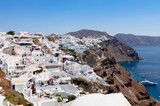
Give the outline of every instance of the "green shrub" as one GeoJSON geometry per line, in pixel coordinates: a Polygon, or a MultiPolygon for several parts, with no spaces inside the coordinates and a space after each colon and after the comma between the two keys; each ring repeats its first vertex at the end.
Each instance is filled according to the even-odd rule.
{"type": "Polygon", "coordinates": [[[60,94],[56,94],[55,97],[57,97],[57,101],[60,102],[64,101],[63,100],[63,98],[60,94]]]}
{"type": "Polygon", "coordinates": [[[74,95],[68,95],[67,99],[69,100],[66,102],[69,102],[76,99],[76,96],[74,95]]]}
{"type": "Polygon", "coordinates": [[[76,54],[78,53],[71,49],[65,49],[61,47],[60,46],[60,50],[61,50],[66,53],[70,53],[68,54],[71,55],[75,57],[76,58],[78,54],[76,54]]]}
{"type": "Polygon", "coordinates": [[[44,85],[44,82],[41,82],[41,85],[44,85]]]}
{"type": "Polygon", "coordinates": [[[78,78],[74,78],[72,79],[74,84],[79,85],[83,84],[84,85],[88,85],[89,83],[86,79],[79,77],[78,78]]]}
{"type": "Polygon", "coordinates": [[[26,104],[23,106],[34,106],[30,103],[26,104]]]}
{"type": "Polygon", "coordinates": [[[81,91],[83,92],[80,92],[80,94],[86,94],[85,91],[81,91]]]}
{"type": "Polygon", "coordinates": [[[30,104],[27,100],[25,100],[23,95],[16,91],[12,90],[9,90],[5,92],[4,95],[6,98],[6,100],[10,102],[15,105],[19,105],[23,104],[25,106],[32,106],[31,102],[30,104]]]}
{"type": "Polygon", "coordinates": [[[59,55],[59,53],[55,53],[55,57],[58,57],[59,55]]]}
{"type": "Polygon", "coordinates": [[[60,94],[56,94],[55,97],[59,97],[57,96],[62,97],[60,94]]]}
{"type": "Polygon", "coordinates": [[[59,102],[62,102],[63,100],[63,98],[57,98],[58,103],[59,102]]]}
{"type": "Polygon", "coordinates": [[[72,79],[71,81],[70,79],[70,83],[73,84],[74,84],[72,79]]]}

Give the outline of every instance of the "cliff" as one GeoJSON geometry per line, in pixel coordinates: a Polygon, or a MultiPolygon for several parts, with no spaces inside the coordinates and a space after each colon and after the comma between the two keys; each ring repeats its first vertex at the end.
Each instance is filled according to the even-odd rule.
{"type": "Polygon", "coordinates": [[[0,86],[5,90],[11,90],[12,88],[11,82],[10,81],[6,79],[5,74],[1,69],[0,67],[0,86]]]}
{"type": "MultiPolygon", "coordinates": [[[[86,51],[83,54],[81,58],[83,63],[85,63],[93,67],[94,70],[96,74],[103,78],[109,85],[110,83],[110,87],[101,86],[95,82],[81,81],[74,79],[74,83],[76,84],[85,91],[99,93],[99,91],[98,89],[102,89],[100,93],[105,93],[103,94],[117,92],[122,92],[132,105],[137,106],[159,106],[160,104],[159,104],[151,98],[150,97],[150,96],[144,85],[139,84],[138,82],[133,79],[128,76],[130,76],[130,72],[117,64],[118,61],[137,61],[142,59],[138,56],[138,55],[134,49],[125,44],[120,42],[117,38],[106,35],[108,36],[108,40],[100,43],[100,47],[97,46],[91,47],[86,51]],[[111,85],[113,87],[111,91],[110,89],[111,85]],[[110,90],[110,92],[107,91],[110,90]]],[[[99,33],[93,33],[97,36],[98,36],[99,33]]],[[[80,32],[77,33],[79,33],[78,36],[80,36],[80,32]]],[[[72,35],[74,35],[73,32],[72,35]]]]}
{"type": "Polygon", "coordinates": [[[120,41],[113,37],[112,39],[111,37],[111,39],[101,43],[100,46],[101,44],[101,48],[103,52],[103,55],[106,56],[108,55],[115,58],[117,62],[122,61],[138,61],[143,59],[137,55],[139,54],[132,48],[125,44],[120,42],[120,41]]]}
{"type": "MultiPolygon", "coordinates": [[[[97,51],[94,53],[100,53],[99,57],[102,58],[103,54],[104,56],[113,57],[115,58],[117,62],[122,61],[137,61],[142,59],[143,58],[139,57],[135,50],[127,45],[123,43],[122,43],[116,38],[109,35],[105,32],[103,32],[92,30],[88,30],[84,29],[79,31],[74,32],[66,33],[71,35],[73,36],[81,38],[82,37],[96,37],[105,36],[109,39],[107,41],[100,43],[101,48],[95,47],[90,47],[90,48],[89,52],[90,50],[93,51],[97,51]],[[102,52],[101,54],[100,52],[102,52]]],[[[91,62],[96,60],[94,58],[93,56],[92,58],[89,58],[93,60],[87,60],[91,62]]]]}
{"type": "MultiPolygon", "coordinates": [[[[105,93],[122,92],[123,94],[129,101],[133,106],[159,106],[160,104],[159,104],[154,100],[151,98],[150,97],[150,96],[144,85],[140,84],[136,81],[128,76],[131,74],[128,71],[117,64],[115,59],[112,57],[113,58],[109,58],[105,57],[104,59],[99,59],[99,62],[93,67],[96,74],[103,78],[110,86],[114,86],[114,89],[109,92],[105,91],[101,93],[105,93]]],[[[92,86],[87,88],[90,90],[86,90],[89,91],[91,90],[89,89],[94,89],[98,87],[96,87],[92,86]]],[[[93,90],[96,92],[99,92],[95,90],[93,90]]]]}
{"type": "Polygon", "coordinates": [[[152,36],[142,36],[130,34],[116,34],[115,37],[120,41],[130,46],[160,46],[160,37],[152,36]]]}
{"type": "MultiPolygon", "coordinates": [[[[1,67],[0,70],[0,87],[1,87],[4,89],[0,91],[0,94],[6,97],[6,100],[15,105],[31,106],[34,106],[26,100],[25,100],[23,95],[20,93],[12,89],[12,86],[11,81],[7,80],[6,77],[5,73],[1,70],[1,67]]],[[[5,105],[7,105],[6,103],[5,105]]]]}

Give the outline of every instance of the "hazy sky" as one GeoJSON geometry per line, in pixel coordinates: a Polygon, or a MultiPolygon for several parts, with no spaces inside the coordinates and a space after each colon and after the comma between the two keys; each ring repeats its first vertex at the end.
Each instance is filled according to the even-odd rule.
{"type": "Polygon", "coordinates": [[[103,31],[105,31],[111,35],[118,33],[129,33],[145,35],[149,35],[160,36],[160,0],[0,0],[0,30],[2,31],[15,30],[16,32],[21,31],[27,31],[32,33],[37,32],[41,32],[45,34],[56,33],[63,34],[72,31],[83,29],[93,29],[103,31]]]}

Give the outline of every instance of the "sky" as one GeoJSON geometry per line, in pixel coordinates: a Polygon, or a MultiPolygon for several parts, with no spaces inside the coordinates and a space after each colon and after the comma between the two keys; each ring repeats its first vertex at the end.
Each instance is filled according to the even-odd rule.
{"type": "Polygon", "coordinates": [[[159,31],[160,25],[160,0],[0,0],[0,31],[8,31],[13,30],[17,32],[22,31],[26,31],[32,33],[38,32],[42,32],[43,34],[48,35],[52,33],[64,34],[68,32],[75,31],[82,29],[91,29],[95,30],[104,31],[111,35],[114,35],[118,33],[130,33],[140,35],[160,36],[160,29],[159,31]]]}

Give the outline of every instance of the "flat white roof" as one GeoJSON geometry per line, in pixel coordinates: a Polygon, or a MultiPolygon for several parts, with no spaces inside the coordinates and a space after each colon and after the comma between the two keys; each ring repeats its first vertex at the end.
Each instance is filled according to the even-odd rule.
{"type": "Polygon", "coordinates": [[[0,106],[5,106],[3,104],[5,97],[5,96],[0,95],[0,106]]]}
{"type": "Polygon", "coordinates": [[[38,102],[38,106],[57,106],[59,104],[53,99],[49,100],[45,100],[41,101],[38,102]]]}
{"type": "Polygon", "coordinates": [[[11,81],[12,84],[17,85],[22,85],[26,84],[26,83],[28,80],[28,78],[12,78],[11,81]]]}
{"type": "Polygon", "coordinates": [[[122,93],[114,93],[112,94],[106,94],[108,95],[100,94],[91,94],[83,96],[82,96],[78,98],[73,101],[70,102],[63,106],[131,106],[127,99],[124,97],[122,93]]]}
{"type": "Polygon", "coordinates": [[[71,80],[71,77],[62,77],[61,79],[62,81],[71,80]]]}
{"type": "Polygon", "coordinates": [[[69,55],[63,55],[63,57],[68,58],[75,58],[73,56],[69,55]]]}

